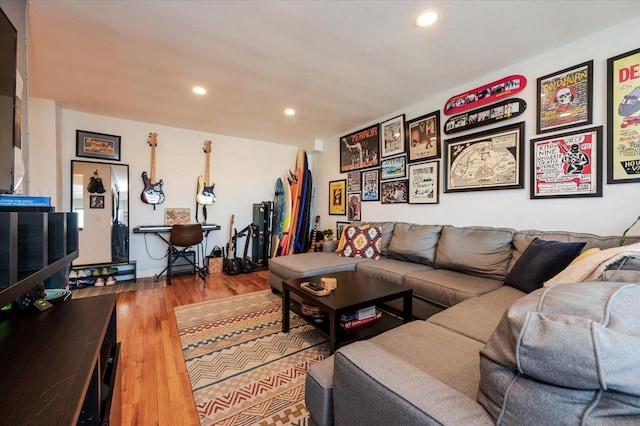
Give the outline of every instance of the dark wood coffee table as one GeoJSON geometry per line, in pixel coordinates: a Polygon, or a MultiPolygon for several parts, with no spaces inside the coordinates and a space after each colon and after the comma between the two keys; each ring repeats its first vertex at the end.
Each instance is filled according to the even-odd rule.
{"type": "Polygon", "coordinates": [[[291,293],[295,294],[305,301],[316,306],[328,315],[328,319],[318,323],[312,318],[300,315],[329,337],[331,355],[341,346],[359,340],[369,338],[402,324],[412,320],[412,289],[354,271],[347,271],[335,273],[283,281],[283,294],[282,327],[283,332],[288,332],[290,326],[289,319],[291,307],[291,293]],[[373,305],[378,305],[398,298],[403,298],[403,305],[402,318],[391,315],[383,310],[381,319],[349,329],[343,329],[340,325],[340,315],[373,305]],[[301,283],[309,281],[320,283],[321,277],[332,277],[337,279],[338,287],[326,296],[316,296],[300,287],[301,283]]]}

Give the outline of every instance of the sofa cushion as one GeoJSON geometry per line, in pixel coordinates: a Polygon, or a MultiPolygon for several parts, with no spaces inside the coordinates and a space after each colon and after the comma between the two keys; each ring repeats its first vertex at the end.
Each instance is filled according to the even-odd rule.
{"type": "Polygon", "coordinates": [[[380,258],[381,241],[382,237],[381,229],[378,227],[370,227],[366,229],[355,226],[346,226],[344,231],[345,241],[344,247],[340,254],[343,257],[356,257],[379,260],[380,258]]]}
{"type": "MultiPolygon", "coordinates": [[[[345,232],[348,226],[344,226],[346,227],[343,227],[341,235],[339,237],[338,244],[335,250],[337,253],[341,253],[344,248],[346,241],[346,234],[345,232]]],[[[366,229],[370,228],[370,224],[363,224],[358,226],[362,229],[366,229]]]]}
{"type": "Polygon", "coordinates": [[[447,225],[442,227],[442,234],[437,247],[435,262],[435,267],[455,271],[462,272],[492,279],[504,280],[511,257],[511,245],[515,230],[506,228],[472,227],[457,228],[447,225]]]}
{"type": "Polygon", "coordinates": [[[362,262],[357,264],[356,271],[397,284],[402,286],[405,275],[412,273],[434,269],[428,266],[416,263],[390,259],[381,259],[374,262],[362,262]]]}
{"type": "Polygon", "coordinates": [[[455,332],[484,343],[488,341],[503,315],[514,302],[527,294],[510,286],[503,286],[495,290],[480,296],[465,300],[428,318],[427,321],[441,326],[455,332]]]}
{"type": "Polygon", "coordinates": [[[333,383],[334,357],[331,356],[319,362],[316,362],[310,365],[305,378],[305,404],[315,425],[331,425],[333,422],[333,383]]]}
{"type": "MultiPolygon", "coordinates": [[[[513,238],[513,249],[512,258],[509,267],[509,271],[513,267],[519,258],[533,240],[537,237],[545,240],[549,240],[565,242],[586,242],[585,250],[595,247],[602,249],[617,247],[619,246],[620,236],[599,236],[594,234],[573,232],[555,231],[523,230],[517,231],[513,238]]],[[[640,237],[632,237],[627,239],[627,244],[634,243],[640,241],[640,237]]]]}
{"type": "Polygon", "coordinates": [[[502,281],[498,280],[475,276],[459,272],[442,269],[431,269],[429,270],[407,274],[404,281],[404,285],[412,288],[414,294],[443,307],[449,307],[470,298],[476,297],[494,290],[502,286],[502,281]]]}
{"type": "Polygon", "coordinates": [[[481,377],[478,400],[495,420],[505,424],[619,424],[640,424],[640,316],[636,312],[640,303],[640,285],[634,284],[600,282],[558,284],[552,287],[539,289],[516,301],[501,320],[496,330],[481,353],[481,377]]]}
{"type": "Polygon", "coordinates": [[[476,399],[479,380],[479,351],[484,347],[482,343],[446,329],[438,325],[419,320],[408,323],[372,338],[368,341],[432,376],[470,398],[476,399]]]}
{"type": "Polygon", "coordinates": [[[356,263],[372,261],[368,259],[348,257],[341,257],[337,254],[333,252],[315,252],[313,253],[303,253],[294,255],[273,257],[269,261],[269,271],[284,280],[324,274],[334,272],[355,270],[356,263]]]}
{"type": "Polygon", "coordinates": [[[435,255],[436,249],[442,228],[440,225],[421,225],[402,223],[396,223],[394,228],[392,237],[389,243],[388,254],[388,258],[401,260],[433,266],[435,259],[435,255]]]}
{"type": "Polygon", "coordinates": [[[504,284],[528,293],[543,286],[544,282],[553,277],[567,267],[579,254],[587,243],[583,242],[566,243],[555,241],[546,241],[535,237],[508,274],[504,284]]]}

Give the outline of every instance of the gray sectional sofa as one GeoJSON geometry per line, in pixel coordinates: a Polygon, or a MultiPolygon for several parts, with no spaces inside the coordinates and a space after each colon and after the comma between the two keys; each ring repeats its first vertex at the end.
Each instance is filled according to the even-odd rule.
{"type": "MultiPolygon", "coordinates": [[[[280,291],[282,280],[346,270],[356,270],[413,288],[413,312],[419,319],[365,341],[356,342],[339,349],[335,355],[311,366],[307,375],[305,399],[312,424],[324,425],[337,424],[359,425],[392,424],[495,424],[498,420],[495,408],[501,405],[500,395],[486,391],[492,387],[486,379],[492,373],[481,374],[481,357],[506,311],[548,290],[541,289],[529,294],[504,284],[504,280],[535,237],[548,241],[585,242],[584,250],[594,247],[605,249],[618,246],[619,238],[567,232],[521,231],[506,228],[462,227],[385,222],[370,224],[383,229],[382,258],[378,260],[340,257],[337,253],[308,253],[270,259],[269,285],[280,291]],[[482,376],[485,383],[484,401],[491,409],[477,403],[482,376]]],[[[483,362],[486,370],[499,371],[499,367],[508,368],[494,360],[483,362]]],[[[636,413],[627,418],[633,422],[640,420],[636,413]]],[[[511,377],[501,370],[496,377],[511,377]]],[[[630,402],[640,409],[637,398],[630,402]]],[[[639,238],[632,238],[627,243],[637,242],[639,238]]],[[[633,391],[640,396],[640,390],[637,386],[633,391]]],[[[557,424],[549,417],[547,424],[557,424]]],[[[514,335],[506,340],[513,343],[514,335]]],[[[508,420],[505,424],[518,424],[508,420]]],[[[493,353],[505,353],[495,349],[493,353]]]]}

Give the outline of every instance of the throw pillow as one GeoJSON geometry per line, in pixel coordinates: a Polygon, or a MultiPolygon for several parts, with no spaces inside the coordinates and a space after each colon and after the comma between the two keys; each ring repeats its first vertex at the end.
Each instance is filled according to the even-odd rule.
{"type": "Polygon", "coordinates": [[[372,259],[376,260],[380,258],[380,253],[382,241],[382,232],[380,227],[372,227],[365,229],[354,226],[347,226],[344,231],[345,239],[345,244],[343,249],[339,255],[343,257],[356,257],[372,259]]]}
{"type": "Polygon", "coordinates": [[[597,253],[601,251],[601,249],[597,247],[595,247],[584,251],[573,260],[570,264],[571,265],[572,265],[585,258],[589,256],[597,253]]]}
{"type": "Polygon", "coordinates": [[[586,244],[583,242],[567,243],[556,241],[547,241],[535,238],[526,249],[506,277],[504,284],[528,293],[542,287],[544,282],[548,280],[560,272],[569,265],[572,260],[580,253],[586,244]]]}
{"type": "MultiPolygon", "coordinates": [[[[347,226],[345,226],[339,239],[338,245],[335,251],[335,252],[340,253],[341,253],[344,248],[344,247],[346,240],[345,233],[347,226]]],[[[370,226],[370,224],[365,224],[359,227],[362,229],[368,229],[370,226]]]]}

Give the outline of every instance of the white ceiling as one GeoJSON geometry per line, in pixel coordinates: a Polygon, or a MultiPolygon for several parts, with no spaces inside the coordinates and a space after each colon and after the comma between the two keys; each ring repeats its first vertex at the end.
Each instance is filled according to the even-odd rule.
{"type": "Polygon", "coordinates": [[[338,135],[518,62],[639,15],[640,1],[247,1],[171,1],[29,0],[29,95],[57,101],[64,108],[137,121],[286,144],[310,146],[314,140],[338,135]],[[416,14],[425,9],[437,9],[442,17],[435,27],[421,30],[412,25],[416,14]],[[198,97],[190,91],[194,84],[208,88],[206,96],[198,97]],[[285,106],[297,109],[295,117],[284,117],[285,106]]]}

